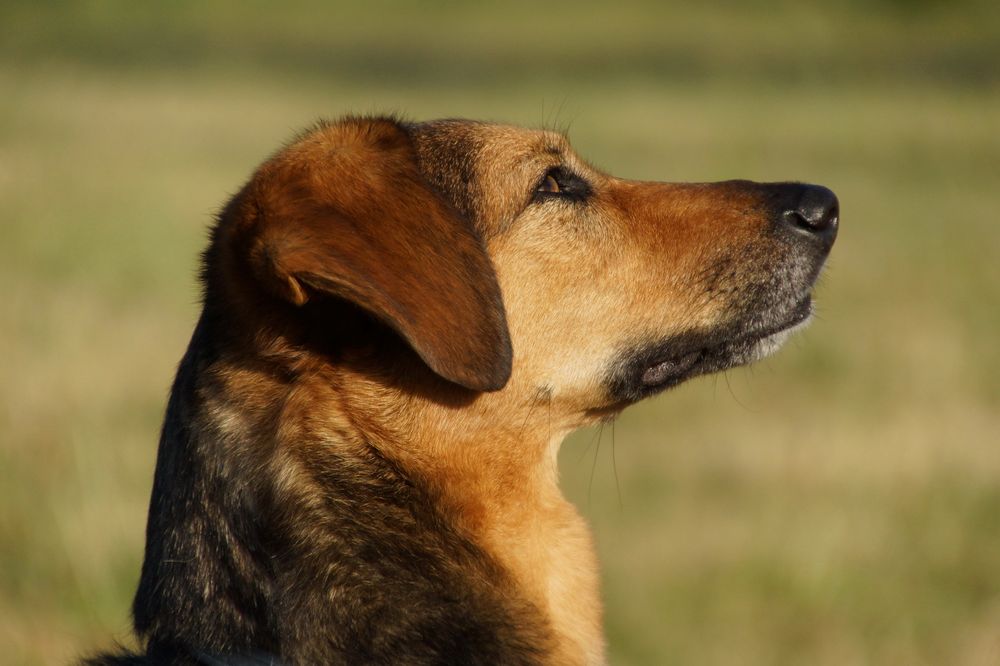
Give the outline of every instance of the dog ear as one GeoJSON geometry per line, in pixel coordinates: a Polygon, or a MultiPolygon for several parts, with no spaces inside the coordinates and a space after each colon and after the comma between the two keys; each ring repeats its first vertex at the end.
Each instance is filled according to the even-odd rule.
{"type": "Polygon", "coordinates": [[[251,267],[272,291],[296,305],[303,305],[315,291],[348,299],[378,317],[400,334],[435,373],[452,382],[477,391],[499,390],[506,384],[511,372],[512,350],[496,273],[481,240],[470,224],[422,177],[412,139],[402,125],[392,120],[354,118],[318,127],[262,165],[243,194],[249,196],[241,218],[251,217],[248,250],[251,267]]]}

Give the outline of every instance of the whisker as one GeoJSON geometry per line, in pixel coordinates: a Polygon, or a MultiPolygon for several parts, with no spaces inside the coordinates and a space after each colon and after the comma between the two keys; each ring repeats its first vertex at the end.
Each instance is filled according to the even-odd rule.
{"type": "Polygon", "coordinates": [[[722,372],[724,378],[729,392],[731,396],[738,405],[745,410],[750,411],[748,407],[739,399],[732,388],[729,377],[729,372],[727,371],[722,372]]]}
{"type": "Polygon", "coordinates": [[[604,427],[604,422],[602,421],[599,427],[597,443],[588,485],[588,510],[591,504],[592,489],[595,471],[604,427]]]}
{"type": "Polygon", "coordinates": [[[611,423],[612,443],[612,459],[613,471],[616,483],[616,488],[619,512],[623,512],[623,504],[620,483],[617,468],[615,450],[615,428],[616,420],[612,419],[611,423]]]}
{"type": "Polygon", "coordinates": [[[595,427],[593,436],[589,440],[585,448],[580,455],[577,461],[578,464],[584,459],[589,451],[595,440],[597,440],[600,433],[599,429],[595,427]]]}
{"type": "MultiPolygon", "coordinates": [[[[546,386],[541,386],[536,391],[531,400],[531,404],[518,433],[518,439],[520,440],[525,430],[529,420],[534,410],[543,399],[545,399],[550,411],[551,405],[551,389],[546,386]]],[[[548,435],[551,437],[551,427],[548,435]]],[[[549,410],[549,421],[551,414],[549,410]]]]}

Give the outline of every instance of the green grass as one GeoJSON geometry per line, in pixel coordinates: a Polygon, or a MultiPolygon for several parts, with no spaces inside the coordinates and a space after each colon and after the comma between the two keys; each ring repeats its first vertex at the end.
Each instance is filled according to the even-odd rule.
{"type": "Polygon", "coordinates": [[[602,562],[608,638],[614,664],[1000,664],[1000,180],[1000,13],[992,3],[895,2],[757,3],[585,5],[400,3],[342,7],[321,3],[174,3],[166,10],[139,3],[2,3],[0,13],[0,358],[0,638],[6,664],[53,664],[126,635],[128,605],[137,578],[156,439],[167,389],[197,314],[196,260],[214,211],[267,153],[314,118],[354,111],[401,111],[412,117],[470,116],[568,128],[577,148],[595,163],[619,175],[667,180],[798,179],[828,184],[842,197],[843,229],[819,293],[820,319],[774,359],[753,368],[697,381],[629,410],[613,427],[572,437],[561,456],[565,488],[594,526],[602,562]]]}

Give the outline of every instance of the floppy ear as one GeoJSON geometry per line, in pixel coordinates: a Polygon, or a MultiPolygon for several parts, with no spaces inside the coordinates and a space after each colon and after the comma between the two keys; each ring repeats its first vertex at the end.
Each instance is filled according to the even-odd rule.
{"type": "Polygon", "coordinates": [[[400,334],[435,373],[448,380],[476,391],[500,390],[510,377],[512,353],[502,300],[494,268],[476,231],[421,175],[411,137],[403,127],[392,120],[355,118],[320,126],[262,165],[245,192],[253,206],[251,240],[246,248],[254,271],[272,291],[296,305],[303,305],[315,291],[348,299],[380,318],[400,334]]]}

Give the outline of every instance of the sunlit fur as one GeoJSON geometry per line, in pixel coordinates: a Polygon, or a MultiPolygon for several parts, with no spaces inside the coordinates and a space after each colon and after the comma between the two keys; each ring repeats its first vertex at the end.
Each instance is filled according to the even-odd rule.
{"type": "Polygon", "coordinates": [[[205,260],[205,309],[175,383],[161,441],[142,578],[135,604],[136,627],[152,663],[191,663],[198,656],[273,654],[288,664],[342,663],[599,664],[605,661],[597,562],[588,528],[558,488],[557,451],[565,435],[688,377],[677,373],[652,386],[640,381],[646,366],[704,359],[692,374],[752,361],[772,352],[808,315],[807,297],[829,248],[788,233],[776,219],[785,187],[750,183],[670,184],[624,181],[600,172],[578,157],[561,134],[464,121],[410,124],[391,119],[348,118],[310,130],[265,163],[221,215],[205,260]],[[577,177],[575,196],[553,196],[545,175],[556,166],[577,177]]]}

